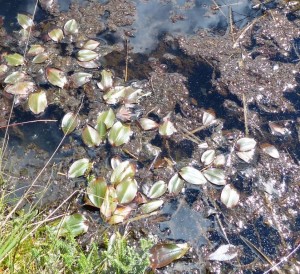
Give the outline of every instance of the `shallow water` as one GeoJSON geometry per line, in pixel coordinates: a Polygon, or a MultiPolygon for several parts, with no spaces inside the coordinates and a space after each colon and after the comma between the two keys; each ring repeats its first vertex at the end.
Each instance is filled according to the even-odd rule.
{"type": "MultiPolygon", "coordinates": [[[[225,33],[228,25],[229,4],[232,9],[233,19],[237,27],[243,27],[257,12],[251,9],[250,1],[222,1],[222,6],[220,10],[214,10],[212,1],[135,1],[137,11],[136,20],[132,28],[136,30],[133,37],[129,37],[129,43],[132,48],[130,54],[133,60],[130,73],[131,78],[147,78],[152,69],[148,66],[144,71],[141,67],[142,63],[147,63],[149,57],[154,57],[163,61],[165,71],[172,73],[178,72],[187,77],[187,86],[189,90],[189,97],[195,99],[197,108],[212,108],[217,112],[217,117],[224,120],[224,129],[239,129],[242,133],[244,125],[234,112],[231,116],[223,104],[227,98],[241,107],[241,103],[234,95],[223,96],[215,92],[211,82],[214,72],[220,77],[206,62],[188,56],[174,43],[167,44],[163,40],[169,34],[176,36],[185,35],[193,35],[201,28],[207,29],[215,33],[225,33]],[[166,52],[171,55],[174,59],[165,57],[166,52]]],[[[209,241],[215,245],[226,244],[226,238],[215,216],[208,219],[201,213],[196,210],[195,205],[202,198],[198,189],[187,188],[185,192],[180,199],[172,199],[163,206],[161,213],[170,216],[169,220],[161,222],[159,226],[159,235],[162,240],[188,241],[195,249],[199,249],[207,244],[206,234],[210,234],[209,241]]],[[[237,230],[237,224],[231,224],[225,216],[233,217],[234,211],[227,210],[225,214],[221,215],[221,225],[228,227],[228,237],[233,244],[242,246],[245,250],[245,257],[242,261],[243,264],[249,264],[259,257],[238,237],[239,233],[261,249],[268,256],[275,260],[277,242],[270,242],[278,236],[272,227],[265,225],[262,218],[253,219],[241,229],[237,230]]],[[[56,122],[45,130],[43,123],[20,127],[23,137],[12,131],[12,145],[16,148],[20,147],[18,156],[24,153],[24,148],[33,144],[40,149],[49,153],[54,150],[62,135],[59,130],[59,126],[56,122]]],[[[263,118],[263,133],[260,140],[271,141],[278,146],[282,152],[294,153],[299,162],[299,142],[294,122],[292,122],[292,136],[275,137],[270,134],[267,122],[285,119],[295,120],[298,113],[268,114],[259,113],[263,118]]],[[[247,174],[256,172],[253,164],[240,163],[237,167],[238,173],[231,183],[242,192],[244,201],[253,193],[254,178],[247,174]]],[[[0,13],[6,17],[6,26],[14,28],[16,13],[25,11],[31,12],[35,1],[24,1],[21,6],[19,1],[0,1],[3,8],[0,13]]],[[[171,155],[176,159],[188,161],[193,152],[193,145],[182,146],[173,143],[171,155]]],[[[32,170],[30,159],[38,158],[38,150],[33,150],[28,155],[22,169],[27,167],[32,170]]],[[[106,61],[109,66],[111,61],[124,62],[124,56],[112,53],[106,61]]],[[[209,130],[196,135],[202,140],[212,134],[209,130]]],[[[17,121],[30,119],[20,112],[17,117],[17,121]]],[[[93,153],[93,157],[102,159],[99,155],[101,149],[96,149],[93,153]]],[[[62,118],[62,112],[52,116],[47,114],[43,117],[62,118]]],[[[69,1],[62,1],[61,9],[67,9],[69,1]]],[[[114,70],[121,75],[124,64],[114,70]]],[[[255,202],[251,201],[245,207],[258,206],[255,202]]],[[[260,112],[255,106],[251,106],[250,110],[260,112]]],[[[284,188],[286,178],[283,178],[281,182],[284,188]]],[[[293,98],[297,107],[299,110],[299,103],[293,98]]],[[[44,13],[39,11],[41,20],[44,13]]],[[[209,197],[213,199],[219,199],[219,193],[217,197],[209,197]]],[[[59,186],[54,192],[59,193],[59,186]]],[[[228,149],[224,148],[226,154],[228,149]]],[[[293,93],[297,99],[297,94],[293,93]]],[[[39,164],[44,164],[42,160],[39,164]]],[[[38,170],[34,166],[34,171],[38,170]]],[[[282,177],[287,176],[283,173],[282,177]]]]}

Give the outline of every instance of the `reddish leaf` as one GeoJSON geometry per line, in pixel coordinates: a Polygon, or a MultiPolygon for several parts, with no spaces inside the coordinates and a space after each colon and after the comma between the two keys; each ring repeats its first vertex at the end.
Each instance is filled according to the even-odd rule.
{"type": "Polygon", "coordinates": [[[181,244],[161,243],[163,244],[158,244],[152,247],[150,250],[151,258],[150,256],[151,265],[152,269],[160,268],[163,267],[180,258],[188,251],[189,247],[187,243],[181,244]]]}

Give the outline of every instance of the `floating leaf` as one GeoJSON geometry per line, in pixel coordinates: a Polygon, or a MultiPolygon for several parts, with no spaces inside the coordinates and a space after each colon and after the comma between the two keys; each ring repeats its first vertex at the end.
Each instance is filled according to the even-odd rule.
{"type": "Polygon", "coordinates": [[[203,174],[207,180],[214,184],[219,185],[225,185],[226,183],[224,170],[216,168],[211,168],[204,171],[203,174]]]}
{"type": "Polygon", "coordinates": [[[274,122],[271,122],[270,120],[269,125],[270,129],[272,134],[276,136],[283,136],[290,133],[290,130],[286,127],[274,122]]]}
{"type": "Polygon", "coordinates": [[[122,204],[131,202],[135,197],[137,193],[137,182],[134,180],[129,179],[125,181],[123,181],[116,186],[116,191],[118,199],[118,201],[122,204]]]}
{"type": "Polygon", "coordinates": [[[178,195],[182,190],[184,186],[184,181],[180,178],[179,177],[177,173],[173,175],[168,184],[168,191],[172,194],[178,195]]]}
{"type": "Polygon", "coordinates": [[[241,138],[237,141],[236,146],[237,144],[237,150],[241,152],[249,151],[255,148],[256,144],[256,142],[253,138],[243,137],[245,138],[241,138]]]}
{"type": "Polygon", "coordinates": [[[177,132],[177,131],[174,126],[172,122],[168,119],[166,119],[159,127],[159,134],[163,136],[170,136],[174,133],[177,132]]]}
{"type": "Polygon", "coordinates": [[[104,178],[97,178],[90,182],[87,188],[87,194],[88,198],[92,204],[93,205],[98,208],[100,208],[103,202],[107,188],[107,184],[104,178]]]}
{"type": "Polygon", "coordinates": [[[91,61],[97,58],[98,57],[98,53],[95,52],[91,50],[82,49],[84,50],[79,50],[77,54],[77,59],[82,62],[86,62],[91,61]]]}
{"type": "Polygon", "coordinates": [[[77,72],[79,73],[74,73],[70,78],[71,83],[74,88],[77,88],[84,85],[85,84],[89,82],[93,75],[89,73],[81,72],[77,72]]]}
{"type": "Polygon", "coordinates": [[[65,236],[70,235],[73,237],[75,237],[88,231],[88,226],[86,223],[86,218],[81,214],[76,213],[72,215],[64,217],[53,229],[54,233],[59,236],[65,236]]]}
{"type": "Polygon", "coordinates": [[[280,157],[279,152],[276,147],[268,143],[264,143],[260,145],[261,148],[263,152],[276,159],[278,159],[280,157]]]}
{"type": "Polygon", "coordinates": [[[99,126],[102,123],[104,123],[108,129],[112,127],[115,121],[116,116],[115,115],[112,109],[110,108],[109,110],[99,113],[98,117],[97,118],[97,124],[96,128],[97,130],[99,126]]]}
{"type": "Polygon", "coordinates": [[[202,119],[202,123],[205,127],[206,126],[213,124],[215,122],[216,118],[215,112],[211,110],[206,110],[208,111],[204,111],[202,119]]]}
{"type": "Polygon", "coordinates": [[[27,95],[32,92],[36,89],[35,83],[27,81],[22,81],[24,82],[18,82],[12,85],[9,85],[5,87],[5,91],[8,93],[16,95],[27,95]]]}
{"type": "Polygon", "coordinates": [[[167,186],[165,182],[161,180],[153,184],[148,194],[146,195],[150,198],[153,199],[161,197],[166,191],[167,190],[167,186]]]}
{"type": "Polygon", "coordinates": [[[84,68],[91,69],[97,68],[101,66],[101,63],[97,60],[98,61],[94,60],[91,60],[93,61],[83,62],[77,61],[77,62],[79,66],[84,68]]]}
{"type": "Polygon", "coordinates": [[[103,95],[103,99],[105,100],[107,104],[116,104],[124,97],[125,93],[125,87],[123,86],[114,86],[116,87],[111,88],[103,95]]]}
{"type": "Polygon", "coordinates": [[[214,160],[213,164],[216,166],[224,166],[226,163],[226,159],[224,155],[225,154],[220,154],[219,156],[218,154],[214,160]]]}
{"type": "Polygon", "coordinates": [[[32,45],[31,44],[30,48],[27,53],[28,56],[35,56],[39,54],[44,52],[45,50],[45,48],[43,46],[36,44],[32,45]]]}
{"type": "Polygon", "coordinates": [[[132,134],[132,133],[131,129],[129,125],[127,126],[124,125],[119,121],[115,123],[111,129],[108,136],[108,139],[111,145],[116,146],[120,146],[126,143],[128,143],[132,134]]]}
{"type": "Polygon", "coordinates": [[[83,45],[82,49],[83,47],[83,49],[94,50],[99,46],[100,42],[95,40],[89,40],[83,45]]]}
{"type": "Polygon", "coordinates": [[[23,80],[26,76],[26,74],[22,72],[20,72],[16,71],[18,72],[13,72],[7,76],[4,80],[4,83],[9,84],[14,84],[23,80]]]}
{"type": "Polygon", "coordinates": [[[98,132],[98,131],[89,125],[88,125],[83,129],[82,134],[82,139],[85,144],[89,147],[92,147],[99,146],[101,142],[102,141],[98,132]]]}
{"type": "Polygon", "coordinates": [[[49,82],[53,85],[58,86],[58,87],[63,88],[67,82],[67,79],[63,71],[60,70],[55,68],[46,68],[46,76],[49,82]]]}
{"type": "Polygon", "coordinates": [[[201,158],[201,162],[205,165],[209,165],[214,161],[215,155],[215,150],[211,149],[206,151],[202,154],[201,158]]]}
{"type": "Polygon", "coordinates": [[[108,223],[112,225],[113,224],[122,223],[129,215],[132,210],[132,207],[128,206],[124,206],[120,207],[117,207],[117,208],[114,212],[113,216],[110,218],[108,223]]]}
{"type": "Polygon", "coordinates": [[[198,185],[205,184],[207,181],[203,175],[200,171],[192,167],[188,166],[187,167],[183,167],[179,173],[183,179],[187,182],[191,184],[198,185]]]}
{"type": "Polygon", "coordinates": [[[183,256],[185,255],[189,248],[188,244],[187,243],[181,244],[164,243],[160,244],[157,244],[150,249],[150,262],[152,269],[162,268],[163,267],[168,265],[174,261],[179,259],[183,256]]]}
{"type": "Polygon", "coordinates": [[[69,134],[75,130],[75,129],[79,124],[79,120],[76,114],[75,114],[71,112],[65,114],[62,120],[61,127],[65,135],[69,134]]]}
{"type": "Polygon", "coordinates": [[[36,64],[39,64],[45,62],[49,57],[50,56],[46,53],[41,53],[37,55],[33,58],[32,62],[36,64]]]}
{"type": "Polygon", "coordinates": [[[28,105],[31,111],[35,114],[39,114],[43,112],[46,108],[48,104],[47,103],[47,99],[45,91],[41,90],[40,92],[30,94],[29,97],[28,101],[28,105]]]}
{"type": "Polygon", "coordinates": [[[5,56],[5,59],[8,65],[11,66],[19,66],[23,64],[24,64],[24,57],[21,55],[17,53],[13,53],[15,54],[9,54],[5,56]]]}
{"type": "Polygon", "coordinates": [[[33,22],[32,18],[31,18],[28,16],[24,14],[18,14],[17,16],[17,20],[19,24],[23,29],[27,29],[33,26],[34,23],[33,22]]]}
{"type": "Polygon", "coordinates": [[[244,161],[248,163],[250,163],[252,161],[255,154],[255,149],[251,149],[253,150],[242,152],[236,152],[237,156],[244,161]]]}
{"type": "Polygon", "coordinates": [[[70,167],[68,173],[68,178],[74,178],[79,177],[84,175],[86,171],[90,168],[90,164],[89,159],[85,158],[78,160],[73,163],[70,167]]]}
{"type": "Polygon", "coordinates": [[[117,199],[117,195],[115,190],[112,186],[108,186],[103,202],[101,206],[100,211],[106,220],[108,220],[113,214],[117,207],[118,202],[117,199]]]}
{"type": "Polygon", "coordinates": [[[156,210],[161,207],[164,202],[163,200],[156,200],[143,204],[140,208],[141,212],[144,214],[148,214],[156,210]]]}
{"type": "Polygon", "coordinates": [[[123,181],[127,180],[134,177],[136,170],[136,168],[134,164],[129,161],[123,161],[125,162],[121,162],[114,170],[111,176],[111,183],[116,186],[117,185],[123,181]]]}
{"type": "Polygon", "coordinates": [[[98,82],[97,85],[101,90],[106,91],[111,88],[112,88],[113,84],[113,73],[109,70],[102,70],[101,73],[101,82],[98,82]]]}
{"type": "Polygon", "coordinates": [[[222,261],[226,261],[230,260],[234,258],[238,255],[237,248],[236,246],[229,244],[225,245],[222,245],[214,252],[208,256],[208,260],[222,261]]]}
{"type": "Polygon", "coordinates": [[[158,123],[157,123],[154,121],[150,119],[146,118],[141,118],[139,121],[139,123],[143,130],[150,130],[155,129],[159,126],[158,123]]]}
{"type": "Polygon", "coordinates": [[[48,31],[48,35],[54,42],[58,42],[62,40],[64,36],[63,35],[63,31],[61,29],[57,28],[54,29],[49,32],[48,31]]]}
{"type": "Polygon", "coordinates": [[[226,205],[227,208],[231,208],[238,204],[239,199],[239,195],[240,196],[238,192],[234,187],[229,184],[223,188],[221,195],[221,199],[222,203],[226,205]]]}
{"type": "Polygon", "coordinates": [[[70,19],[72,20],[68,20],[65,24],[64,27],[64,31],[65,35],[66,35],[73,34],[71,35],[77,34],[79,30],[78,25],[75,19],[70,19]]]}

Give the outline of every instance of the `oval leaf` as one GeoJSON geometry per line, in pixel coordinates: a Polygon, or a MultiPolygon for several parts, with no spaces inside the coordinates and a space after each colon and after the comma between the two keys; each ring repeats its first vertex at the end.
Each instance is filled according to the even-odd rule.
{"type": "Polygon", "coordinates": [[[84,85],[85,84],[89,82],[92,77],[92,74],[83,72],[77,72],[79,73],[74,73],[70,78],[71,83],[74,88],[77,88],[84,85]]]}
{"type": "Polygon", "coordinates": [[[214,161],[215,155],[215,150],[211,149],[212,150],[208,150],[203,153],[201,157],[201,162],[205,165],[209,165],[214,161]]]}
{"type": "Polygon", "coordinates": [[[65,114],[62,120],[61,127],[65,135],[69,134],[75,130],[75,129],[79,124],[79,120],[76,114],[70,112],[66,114],[65,114]]]}
{"type": "Polygon", "coordinates": [[[50,56],[46,53],[41,53],[37,55],[33,58],[32,62],[36,64],[44,63],[49,57],[50,56]]]}
{"type": "Polygon", "coordinates": [[[273,158],[278,159],[280,157],[279,152],[276,147],[268,143],[264,143],[260,145],[261,148],[263,152],[267,154],[273,158]]]}
{"type": "Polygon", "coordinates": [[[64,72],[58,69],[54,68],[46,68],[46,76],[49,82],[53,85],[58,86],[58,87],[63,88],[67,82],[67,79],[65,75],[64,76],[64,72]]]}
{"type": "Polygon", "coordinates": [[[94,50],[99,46],[100,42],[95,40],[89,40],[83,45],[82,49],[83,47],[83,49],[94,50]]]}
{"type": "Polygon", "coordinates": [[[130,137],[132,134],[132,132],[130,126],[126,126],[121,123],[119,121],[115,123],[111,129],[108,135],[108,139],[111,145],[116,146],[120,146],[130,141],[130,137]]]}
{"type": "Polygon", "coordinates": [[[226,183],[224,170],[216,168],[210,168],[212,169],[205,170],[203,173],[203,174],[207,180],[214,184],[219,185],[225,185],[226,183]]]}
{"type": "Polygon", "coordinates": [[[38,114],[43,113],[47,106],[47,99],[45,91],[42,90],[42,91],[35,93],[30,94],[28,101],[28,105],[30,109],[34,114],[38,114]]]}
{"type": "Polygon", "coordinates": [[[121,206],[123,207],[118,207],[114,212],[113,216],[109,219],[109,224],[113,224],[122,223],[129,215],[132,210],[132,207],[128,206],[121,206]]]}
{"type": "Polygon", "coordinates": [[[174,126],[174,125],[170,120],[166,119],[166,121],[162,122],[164,123],[159,126],[159,134],[163,136],[170,136],[174,133],[177,132],[177,131],[174,126]]]}
{"type": "Polygon", "coordinates": [[[120,163],[114,170],[111,176],[111,183],[116,186],[117,185],[123,181],[125,181],[131,178],[131,179],[133,178],[135,174],[136,168],[134,164],[128,161],[123,161],[125,162],[120,163]]]}
{"type": "Polygon", "coordinates": [[[68,173],[68,178],[74,178],[79,177],[84,175],[86,171],[90,168],[90,164],[89,159],[85,158],[78,160],[73,163],[70,167],[68,173]]]}
{"type": "Polygon", "coordinates": [[[228,208],[231,208],[238,204],[239,199],[239,195],[240,196],[237,190],[229,184],[223,188],[221,195],[221,200],[224,205],[228,208]]]}
{"type": "Polygon", "coordinates": [[[152,199],[158,198],[163,195],[166,191],[167,190],[167,186],[165,182],[161,180],[153,184],[147,196],[152,199]]]}
{"type": "Polygon", "coordinates": [[[63,31],[61,29],[57,28],[55,29],[54,29],[49,32],[48,31],[48,35],[53,41],[58,42],[62,40],[64,36],[63,35],[63,31]]]}
{"type": "Polygon", "coordinates": [[[8,93],[16,95],[27,95],[32,92],[36,89],[35,83],[27,81],[22,81],[24,82],[18,82],[12,85],[9,85],[5,87],[5,91],[8,93]]]}
{"type": "Polygon", "coordinates": [[[106,220],[108,220],[113,214],[117,207],[118,202],[117,199],[117,195],[115,189],[111,186],[110,185],[107,189],[103,202],[101,206],[100,211],[105,219],[106,220]]]}
{"type": "Polygon", "coordinates": [[[113,84],[113,73],[109,70],[102,70],[101,73],[101,82],[98,82],[97,85],[102,91],[105,91],[111,88],[112,88],[113,84]]]}
{"type": "Polygon", "coordinates": [[[24,14],[18,14],[17,16],[17,20],[19,24],[23,29],[27,29],[33,26],[34,23],[33,22],[32,18],[31,18],[28,16],[24,14]]]}
{"type": "Polygon", "coordinates": [[[115,121],[116,116],[115,115],[112,109],[110,108],[109,110],[99,113],[98,117],[97,118],[97,124],[96,129],[98,129],[102,122],[103,123],[104,123],[108,129],[112,127],[115,121]]]}
{"type": "Polygon", "coordinates": [[[148,214],[156,210],[161,207],[164,202],[163,200],[156,200],[143,204],[140,208],[141,212],[144,214],[148,214]]]}
{"type": "Polygon", "coordinates": [[[143,130],[149,130],[156,129],[159,125],[154,121],[150,119],[146,118],[141,118],[139,121],[139,123],[143,130]]]}
{"type": "Polygon", "coordinates": [[[208,111],[204,111],[202,119],[202,123],[204,126],[208,126],[214,123],[216,119],[216,117],[215,112],[211,110],[206,110],[208,111]]]}
{"type": "Polygon", "coordinates": [[[238,151],[242,152],[249,151],[255,148],[256,144],[256,142],[253,138],[249,138],[245,137],[244,138],[240,138],[237,142],[236,144],[237,146],[238,151]]]}
{"type": "Polygon", "coordinates": [[[65,23],[64,28],[64,32],[66,35],[73,34],[71,35],[77,34],[79,29],[78,26],[78,25],[75,19],[70,19],[72,20],[69,20],[65,23]]]}
{"type": "Polygon", "coordinates": [[[185,255],[189,248],[188,244],[187,243],[181,244],[161,243],[163,244],[157,244],[150,249],[150,260],[152,269],[162,268],[163,267],[180,258],[185,255]]]}
{"type": "Polygon", "coordinates": [[[255,149],[251,149],[253,150],[242,152],[236,152],[237,156],[244,161],[248,163],[250,163],[252,161],[255,154],[255,149]]]}
{"type": "Polygon", "coordinates": [[[44,52],[45,50],[46,49],[42,46],[37,44],[33,45],[31,45],[30,48],[27,53],[28,56],[35,56],[39,54],[44,52]]]}
{"type": "Polygon", "coordinates": [[[17,53],[13,53],[15,54],[9,54],[5,56],[5,59],[8,65],[11,66],[19,66],[23,64],[24,64],[24,60],[23,56],[17,53]]]}
{"type": "Polygon", "coordinates": [[[183,179],[187,182],[191,184],[198,185],[205,184],[207,181],[203,175],[200,171],[192,167],[188,166],[183,168],[182,168],[180,172],[179,173],[183,179]]]}
{"type": "Polygon", "coordinates": [[[25,78],[26,74],[22,72],[14,72],[10,74],[4,79],[4,83],[9,84],[14,84],[21,81],[25,78]]]}
{"type": "Polygon", "coordinates": [[[102,140],[101,139],[99,134],[97,130],[92,127],[88,125],[83,129],[82,134],[82,139],[83,141],[88,147],[92,147],[99,146],[102,140]]]}
{"type": "Polygon", "coordinates": [[[179,177],[177,173],[173,175],[168,184],[168,191],[172,194],[178,195],[182,190],[184,186],[184,181],[179,177]]]}
{"type": "Polygon", "coordinates": [[[208,256],[209,261],[210,260],[221,261],[226,261],[230,260],[234,258],[238,255],[237,248],[236,246],[229,244],[225,245],[222,245],[214,252],[208,256]]]}
{"type": "Polygon", "coordinates": [[[97,58],[98,57],[98,53],[95,52],[91,50],[82,49],[84,50],[79,50],[77,54],[77,59],[82,62],[86,62],[91,61],[97,58]]]}
{"type": "Polygon", "coordinates": [[[87,188],[87,194],[88,198],[93,205],[98,208],[100,208],[103,202],[106,192],[107,188],[107,184],[104,178],[97,178],[90,182],[87,188]]]}
{"type": "Polygon", "coordinates": [[[122,204],[131,202],[135,197],[137,193],[137,184],[135,180],[130,180],[130,179],[126,181],[123,181],[117,185],[116,189],[116,193],[118,198],[118,201],[122,204]]]}
{"type": "Polygon", "coordinates": [[[88,231],[88,226],[86,223],[86,218],[81,214],[76,213],[70,216],[67,216],[62,219],[54,228],[55,235],[56,234],[60,236],[65,236],[70,235],[73,237],[75,237],[88,231]]]}

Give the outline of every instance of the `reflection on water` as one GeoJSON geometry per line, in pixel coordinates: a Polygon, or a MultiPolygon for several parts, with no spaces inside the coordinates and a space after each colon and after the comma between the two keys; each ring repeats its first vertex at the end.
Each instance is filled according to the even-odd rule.
{"type": "Polygon", "coordinates": [[[136,20],[134,27],[136,30],[135,37],[130,40],[135,52],[148,52],[152,50],[157,46],[159,38],[162,35],[166,33],[181,34],[192,34],[201,28],[209,29],[222,28],[227,28],[230,8],[232,9],[233,20],[237,26],[242,27],[249,19],[248,17],[251,13],[250,1],[246,0],[230,0],[220,1],[204,0],[184,1],[180,0],[174,1],[163,1],[159,0],[145,1],[137,0],[137,13],[136,20]],[[219,10],[216,6],[216,3],[220,6],[219,10]]]}
{"type": "Polygon", "coordinates": [[[206,233],[208,228],[211,224],[209,220],[204,218],[202,214],[192,209],[188,203],[183,199],[174,199],[167,203],[166,203],[162,210],[163,214],[171,215],[171,219],[165,222],[160,223],[160,229],[163,233],[167,231],[167,235],[163,236],[169,239],[175,240],[179,240],[188,241],[195,247],[199,247],[207,243],[204,237],[206,233]]]}

